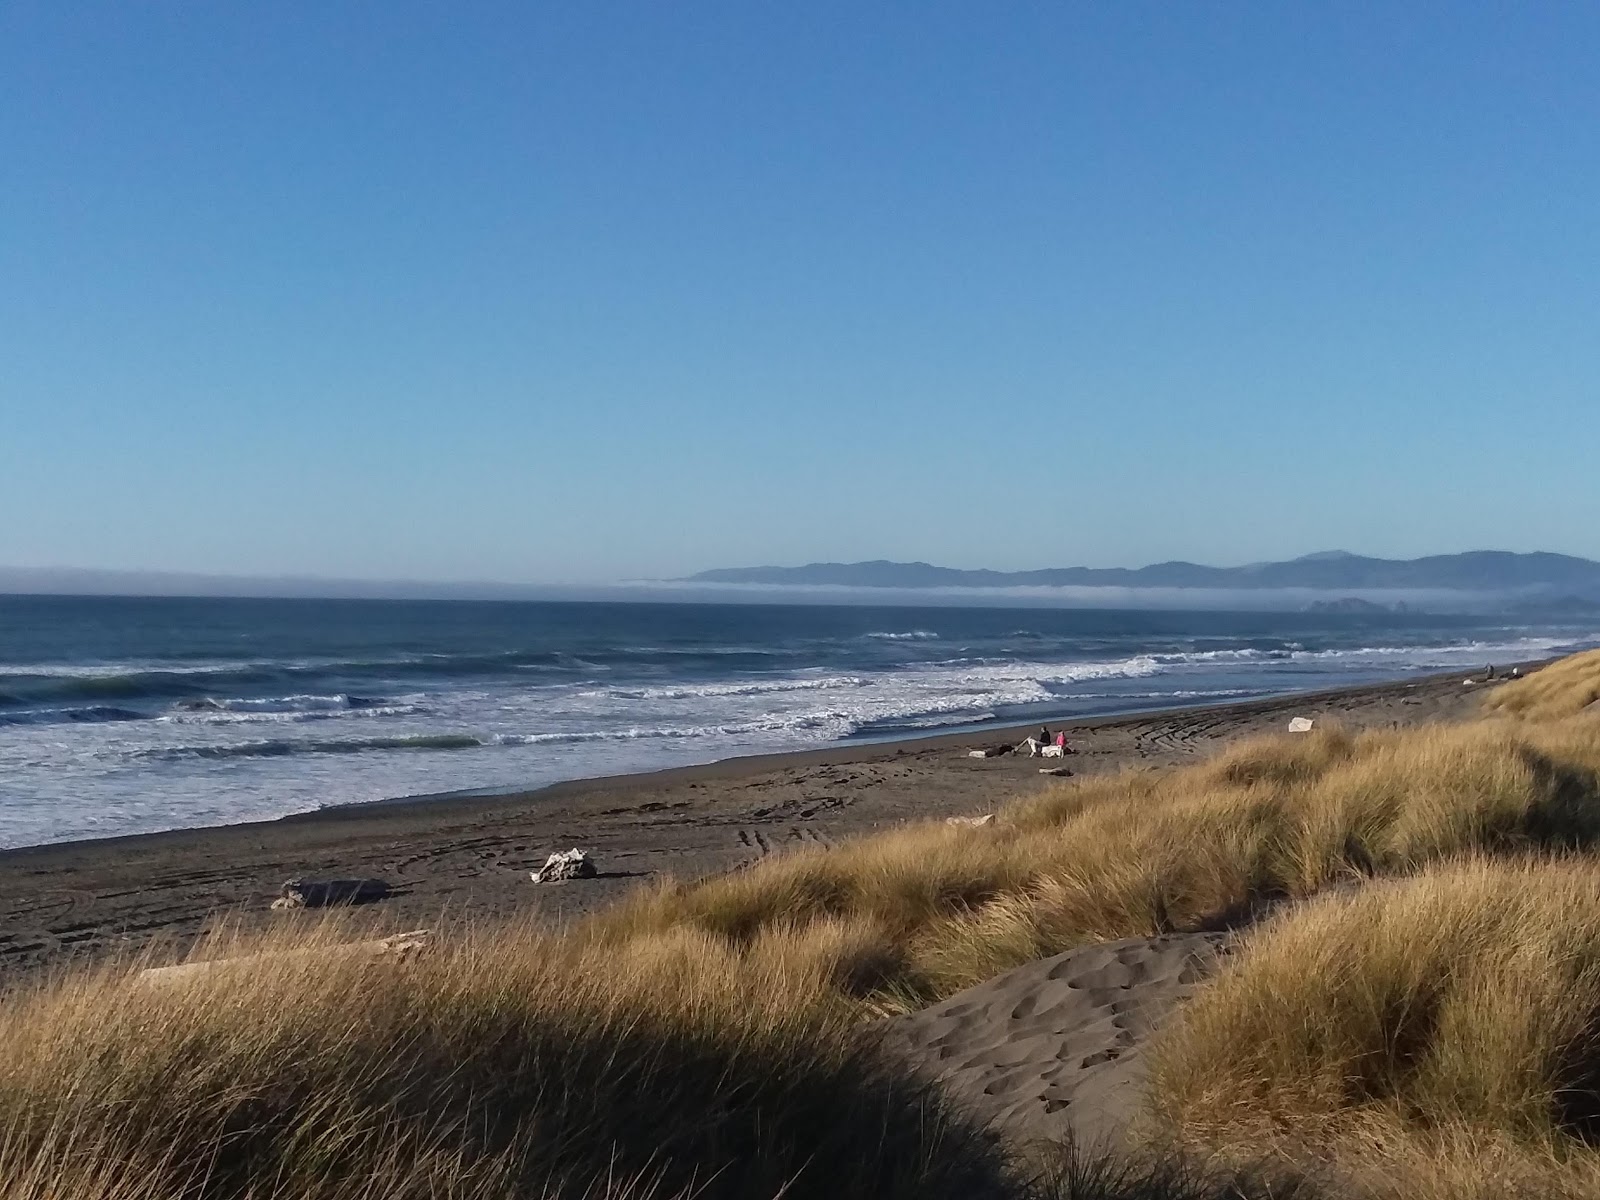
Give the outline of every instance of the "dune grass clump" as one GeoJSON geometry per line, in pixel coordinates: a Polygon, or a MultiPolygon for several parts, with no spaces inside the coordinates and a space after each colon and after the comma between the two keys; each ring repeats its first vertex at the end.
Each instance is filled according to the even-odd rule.
{"type": "Polygon", "coordinates": [[[845,920],[855,931],[850,991],[889,1009],[919,1007],[1007,969],[1089,941],[1237,924],[1284,900],[1307,896],[1337,881],[1404,873],[1452,855],[1584,847],[1600,838],[1600,731],[1589,727],[1522,728],[1487,722],[1352,735],[1335,729],[1245,741],[1196,766],[1163,772],[1131,771],[1066,784],[1001,812],[996,824],[981,829],[921,824],[852,842],[831,851],[786,855],[729,876],[649,890],[591,920],[578,935],[599,944],[623,944],[683,927],[702,931],[736,950],[771,929],[845,920]]]}
{"type": "Polygon", "coordinates": [[[1600,911],[1600,865],[1590,860],[1495,862],[1480,860],[1433,867],[1416,876],[1300,904],[1250,937],[1231,965],[1191,1002],[1180,1021],[1153,1046],[1149,1102],[1162,1121],[1188,1142],[1257,1154],[1268,1143],[1343,1162],[1348,1175],[1386,1196],[1594,1195],[1600,1175],[1600,911]]]}
{"type": "Polygon", "coordinates": [[[817,925],[801,939],[773,933],[737,956],[720,940],[689,928],[602,955],[530,930],[459,939],[403,965],[308,953],[216,968],[198,980],[152,986],[111,968],[7,997],[0,1009],[0,1196],[7,1200],[232,1200],[579,1197],[643,1200],[672,1197],[902,1197],[995,1195],[1004,1181],[993,1149],[920,1084],[883,1066],[852,1013],[837,1003],[830,973],[851,942],[848,928],[817,925]]]}
{"type": "Polygon", "coordinates": [[[1485,697],[1484,706],[1490,712],[1531,720],[1557,720],[1575,715],[1587,709],[1593,712],[1600,701],[1600,649],[1565,657],[1521,679],[1500,685],[1485,697]]]}

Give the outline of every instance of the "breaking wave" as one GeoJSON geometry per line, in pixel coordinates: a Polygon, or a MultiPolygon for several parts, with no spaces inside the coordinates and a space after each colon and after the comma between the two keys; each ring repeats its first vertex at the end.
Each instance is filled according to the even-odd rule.
{"type": "Polygon", "coordinates": [[[299,740],[280,739],[221,745],[200,745],[156,748],[137,751],[133,757],[166,760],[188,758],[212,759],[280,757],[305,754],[352,754],[376,751],[411,750],[455,750],[477,748],[487,744],[484,740],[473,735],[433,734],[401,737],[383,737],[359,739],[299,740]]]}
{"type": "Polygon", "coordinates": [[[871,686],[874,681],[860,676],[831,676],[811,678],[795,678],[695,685],[629,688],[615,687],[585,694],[601,695],[630,700],[678,700],[729,697],[746,697],[794,692],[817,691],[871,686]]]}
{"type": "Polygon", "coordinates": [[[455,790],[498,790],[866,738],[907,737],[985,723],[1018,724],[1336,686],[1533,659],[1595,643],[1587,627],[1411,617],[1357,626],[1285,614],[1085,614],[951,609],[814,610],[680,606],[500,606],[216,604],[190,627],[191,602],[170,622],[145,623],[146,604],[122,614],[77,628],[67,608],[0,627],[0,780],[6,793],[1,845],[280,815],[328,804],[455,790]]]}
{"type": "Polygon", "coordinates": [[[145,719],[147,714],[127,708],[105,705],[93,705],[84,707],[61,708],[39,711],[5,713],[0,711],[0,726],[44,725],[61,723],[82,724],[135,721],[145,719]]]}

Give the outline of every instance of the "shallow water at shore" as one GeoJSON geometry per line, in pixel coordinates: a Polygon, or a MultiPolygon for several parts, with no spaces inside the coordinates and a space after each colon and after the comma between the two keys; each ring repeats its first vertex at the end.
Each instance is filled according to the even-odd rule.
{"type": "Polygon", "coordinates": [[[599,604],[0,597],[0,846],[235,822],[402,795],[506,789],[857,740],[899,737],[993,722],[1016,723],[1341,686],[1557,653],[1596,642],[1596,630],[1582,625],[1519,625],[1418,615],[1260,614],[599,604]]]}

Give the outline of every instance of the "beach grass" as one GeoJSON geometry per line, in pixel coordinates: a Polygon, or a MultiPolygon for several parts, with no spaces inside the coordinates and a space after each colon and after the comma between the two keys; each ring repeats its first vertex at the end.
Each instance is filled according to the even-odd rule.
{"type": "Polygon", "coordinates": [[[662,884],[594,917],[576,936],[614,947],[682,928],[698,929],[737,951],[772,929],[802,929],[814,922],[849,922],[857,962],[845,991],[888,1009],[922,1006],[1007,969],[1090,941],[1232,925],[1335,883],[1410,872],[1453,855],[1585,848],[1600,840],[1600,730],[1586,721],[1522,727],[1491,721],[1355,734],[1333,729],[1248,740],[1199,765],[1165,772],[1135,770],[1060,785],[1037,799],[1005,808],[991,827],[914,825],[818,853],[784,855],[745,871],[692,884],[662,884]]]}
{"type": "Polygon", "coordinates": [[[1273,1142],[1345,1164],[1346,1172],[1380,1194],[1451,1197],[1510,1195],[1594,1196],[1600,1176],[1600,868],[1593,860],[1475,861],[1432,866],[1417,876],[1327,895],[1297,906],[1250,936],[1232,965],[1200,993],[1153,1049],[1151,1101],[1158,1114],[1186,1140],[1253,1153],[1273,1142]]]}
{"type": "Polygon", "coordinates": [[[1500,685],[1485,696],[1485,708],[1491,712],[1532,720],[1550,720],[1573,716],[1600,703],[1600,650],[1593,650],[1559,660],[1524,678],[1500,685]]]}
{"type": "Polygon", "coordinates": [[[353,1197],[860,1197],[997,1195],[1001,1178],[996,1152],[920,1083],[884,1068],[859,1024],[832,999],[829,966],[851,934],[816,925],[796,944],[778,934],[736,956],[722,940],[685,927],[619,954],[595,952],[529,928],[449,937],[437,950],[395,965],[330,952],[349,935],[336,924],[209,947],[233,960],[196,978],[154,985],[117,968],[77,975],[10,996],[0,1010],[0,1197],[353,1197]]]}
{"type": "Polygon", "coordinates": [[[433,949],[398,962],[335,952],[361,933],[345,921],[295,922],[265,939],[222,932],[196,954],[228,963],[161,987],[139,980],[136,964],[104,964],[25,984],[0,1002],[0,1200],[299,1200],[766,1197],[1006,1197],[1145,1200],[1308,1194],[1310,1186],[1257,1175],[1252,1153],[1296,1169],[1310,1156],[1337,1159],[1351,1188],[1448,1180],[1488,1197],[1492,1181],[1531,1181],[1559,1196],[1600,1174],[1586,1140],[1600,1112],[1594,1017],[1600,1006],[1600,722],[1574,705],[1566,683],[1540,698],[1470,723],[1352,734],[1332,727],[1241,742],[1191,766],[1067,781],[977,827],[916,823],[829,849],[781,854],[725,877],[655,886],[561,934],[523,925],[436,932],[433,949]],[[1203,990],[1162,1044],[1151,1109],[1179,1143],[1177,1158],[1055,1154],[1051,1163],[1011,1156],[880,1051],[873,1021],[1070,947],[1118,936],[1253,927],[1231,968],[1203,990]],[[1224,1165],[1194,1169],[1193,1147],[1224,1165]]]}

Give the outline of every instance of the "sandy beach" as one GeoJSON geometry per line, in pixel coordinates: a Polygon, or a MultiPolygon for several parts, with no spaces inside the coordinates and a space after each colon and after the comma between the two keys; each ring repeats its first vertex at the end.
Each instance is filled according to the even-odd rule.
{"type": "MultiPolygon", "coordinates": [[[[562,784],[530,792],[488,797],[433,797],[324,810],[274,821],[23,848],[0,853],[0,972],[14,976],[75,954],[139,951],[155,939],[180,950],[222,914],[240,914],[246,922],[271,920],[270,903],[286,878],[376,877],[393,884],[395,895],[369,908],[381,925],[404,929],[447,918],[466,921],[534,913],[561,920],[593,909],[658,876],[694,877],[729,870],[787,848],[823,844],[908,821],[982,812],[1056,782],[1040,770],[1057,762],[1016,756],[976,760],[968,751],[1012,741],[1032,730],[986,729],[890,743],[844,744],[804,753],[740,758],[704,766],[562,784]],[[592,853],[600,878],[553,886],[532,884],[528,874],[552,852],[576,847],[592,853]]],[[[1064,761],[1075,775],[1181,762],[1232,739],[1286,727],[1293,715],[1338,721],[1355,728],[1411,724],[1463,715],[1474,697],[1459,672],[1406,682],[1234,704],[1087,720],[1066,725],[1075,754],[1064,761]]]]}

